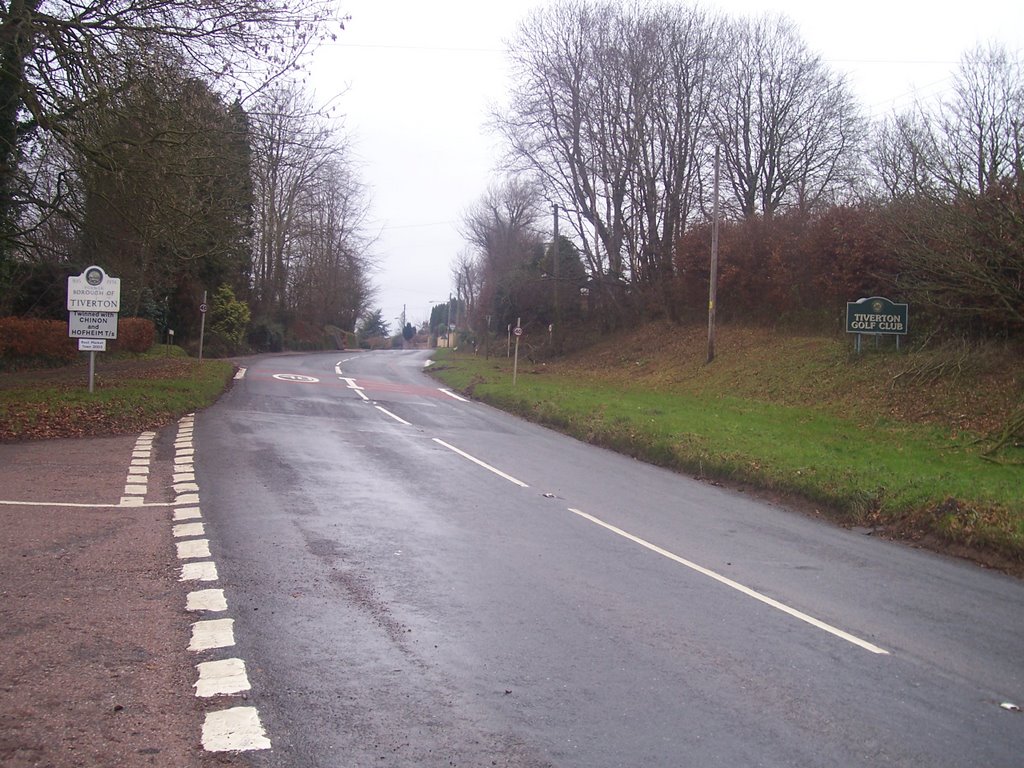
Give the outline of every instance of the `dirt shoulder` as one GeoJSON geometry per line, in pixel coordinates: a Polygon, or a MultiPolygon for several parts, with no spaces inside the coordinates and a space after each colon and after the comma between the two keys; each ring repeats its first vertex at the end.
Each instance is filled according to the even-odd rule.
{"type": "MultiPolygon", "coordinates": [[[[178,581],[179,568],[172,536],[172,514],[170,506],[119,506],[137,436],[0,443],[0,501],[21,503],[0,503],[0,764],[13,768],[33,766],[180,766],[245,765],[243,757],[203,752],[200,742],[203,711],[194,694],[195,662],[187,649],[193,617],[185,609],[186,588],[178,581]]],[[[154,440],[146,503],[169,503],[172,499],[173,429],[163,429],[154,440]]]]}

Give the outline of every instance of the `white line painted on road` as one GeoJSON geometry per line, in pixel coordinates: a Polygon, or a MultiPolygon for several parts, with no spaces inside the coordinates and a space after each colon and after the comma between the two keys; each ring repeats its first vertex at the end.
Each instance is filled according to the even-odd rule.
{"type": "Polygon", "coordinates": [[[177,555],[178,559],[198,559],[210,557],[209,542],[207,539],[196,539],[176,542],[177,555]]]}
{"type": "Polygon", "coordinates": [[[233,618],[196,621],[192,626],[192,635],[188,650],[201,651],[234,646],[235,642],[233,632],[233,618]]]}
{"type": "MultiPolygon", "coordinates": [[[[172,530],[179,558],[210,558],[209,540],[203,537],[206,533],[199,504],[199,488],[196,482],[192,460],[195,452],[192,440],[193,416],[180,420],[175,447],[173,486],[176,496],[172,530]]],[[[253,707],[237,707],[230,709],[207,713],[202,728],[201,743],[206,751],[241,751],[270,749],[271,745],[260,722],[257,709],[253,707]]],[[[206,661],[197,665],[198,679],[195,685],[197,697],[209,698],[243,693],[251,689],[243,661],[238,658],[206,661]]],[[[189,650],[204,651],[235,646],[232,618],[198,620],[193,624],[189,650]]],[[[213,614],[227,612],[228,606],[224,590],[220,588],[208,588],[189,591],[186,600],[186,611],[213,614]]],[[[217,582],[218,575],[215,563],[211,559],[183,563],[180,581],[217,582]]]]}
{"type": "Polygon", "coordinates": [[[181,523],[177,524],[172,527],[172,535],[176,538],[182,538],[205,535],[204,523],[200,522],[194,522],[190,523],[181,523]]]}
{"type": "Polygon", "coordinates": [[[198,663],[197,668],[199,675],[197,682],[193,685],[196,689],[196,696],[205,698],[221,695],[230,695],[250,690],[251,686],[247,677],[244,661],[236,657],[220,660],[198,663]]]}
{"type": "Polygon", "coordinates": [[[364,402],[367,402],[371,399],[360,389],[355,391],[364,402]]]}
{"type": "Polygon", "coordinates": [[[173,514],[173,521],[178,522],[187,520],[200,519],[202,516],[201,511],[199,507],[180,507],[175,510],[173,514]]]}
{"type": "Polygon", "coordinates": [[[405,420],[393,413],[389,411],[381,406],[377,405],[376,408],[383,413],[402,424],[407,426],[411,426],[411,423],[405,420]]]}
{"type": "Polygon", "coordinates": [[[340,377],[342,381],[345,381],[350,389],[361,391],[363,388],[359,386],[353,378],[340,377]]]}
{"type": "Polygon", "coordinates": [[[234,376],[234,380],[240,380],[244,378],[246,374],[247,369],[243,367],[240,367],[234,376]]]}
{"type": "Polygon", "coordinates": [[[525,488],[529,487],[527,484],[511,476],[473,456],[457,448],[438,438],[431,438],[435,442],[478,465],[520,487],[525,488]]]}
{"type": "Polygon", "coordinates": [[[58,501],[53,502],[7,500],[0,500],[0,505],[11,506],[45,507],[92,509],[113,509],[131,507],[166,507],[173,506],[176,502],[145,502],[136,497],[129,497],[113,503],[74,503],[58,501]]]}
{"type": "Polygon", "coordinates": [[[446,388],[439,388],[439,391],[448,396],[458,401],[463,402],[468,402],[470,401],[455,393],[451,390],[446,388]]]}
{"type": "Polygon", "coordinates": [[[227,610],[227,603],[224,590],[219,588],[212,588],[210,589],[196,590],[189,593],[186,598],[186,611],[221,612],[227,610]]]}
{"type": "Polygon", "coordinates": [[[179,581],[206,581],[215,582],[219,578],[215,563],[212,561],[202,561],[198,562],[192,562],[183,564],[179,581]]]}
{"type": "Polygon", "coordinates": [[[226,751],[230,752],[269,749],[271,745],[260,722],[257,710],[253,707],[236,707],[230,709],[207,713],[202,729],[202,746],[208,751],[217,752],[226,751]]]}
{"type": "Polygon", "coordinates": [[[673,561],[723,584],[739,592],[844,640],[852,644],[876,654],[889,655],[888,651],[795,609],[720,574],[679,556],[584,512],[570,507],[569,511],[624,538],[642,546],[673,561]]]}

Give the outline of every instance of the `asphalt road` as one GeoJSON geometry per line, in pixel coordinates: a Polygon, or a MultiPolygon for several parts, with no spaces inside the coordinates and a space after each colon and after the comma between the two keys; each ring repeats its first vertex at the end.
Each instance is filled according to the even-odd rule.
{"type": "Polygon", "coordinates": [[[237,643],[253,685],[248,701],[257,706],[274,748],[251,754],[255,766],[844,766],[1024,766],[1024,716],[1001,705],[1024,704],[1024,584],[961,562],[830,526],[794,512],[585,445],[441,391],[422,371],[426,352],[377,352],[279,356],[255,359],[228,395],[196,419],[196,469],[210,541],[229,599],[237,643]]]}

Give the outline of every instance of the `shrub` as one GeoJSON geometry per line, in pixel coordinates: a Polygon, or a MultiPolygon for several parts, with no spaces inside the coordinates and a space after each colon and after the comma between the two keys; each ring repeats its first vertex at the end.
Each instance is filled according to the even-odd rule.
{"type": "Polygon", "coordinates": [[[153,321],[148,319],[135,317],[136,318],[123,318],[118,320],[117,338],[112,346],[112,350],[141,354],[151,350],[155,340],[155,327],[153,321]]]}
{"type": "Polygon", "coordinates": [[[63,365],[74,361],[77,356],[77,343],[68,337],[68,326],[66,321],[8,317],[0,319],[0,360],[5,368],[22,368],[43,365],[63,365]]]}

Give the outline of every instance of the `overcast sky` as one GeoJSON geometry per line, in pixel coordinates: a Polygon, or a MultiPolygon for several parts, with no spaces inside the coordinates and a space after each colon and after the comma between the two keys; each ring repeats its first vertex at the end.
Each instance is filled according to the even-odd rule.
{"type": "MultiPolygon", "coordinates": [[[[395,332],[404,304],[408,321],[418,324],[429,317],[431,302],[446,301],[453,286],[451,263],[467,247],[457,229],[463,215],[500,176],[500,145],[485,127],[489,113],[503,102],[507,88],[504,42],[514,35],[518,20],[540,3],[533,0],[504,0],[492,3],[475,0],[341,0],[350,18],[336,43],[322,48],[313,64],[311,86],[319,103],[331,101],[338,107],[371,199],[370,232],[378,237],[371,251],[381,267],[373,279],[385,320],[395,332]]],[[[721,0],[700,5],[736,16],[780,11],[796,22],[810,48],[820,53],[837,71],[847,74],[863,105],[876,117],[944,91],[963,52],[979,43],[1000,42],[1013,51],[1024,50],[1024,1],[974,0],[967,2],[920,2],[916,0],[861,0],[843,3],[800,0],[721,0]]]]}

